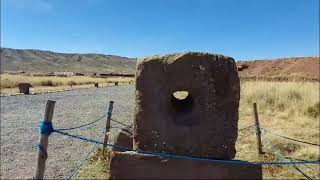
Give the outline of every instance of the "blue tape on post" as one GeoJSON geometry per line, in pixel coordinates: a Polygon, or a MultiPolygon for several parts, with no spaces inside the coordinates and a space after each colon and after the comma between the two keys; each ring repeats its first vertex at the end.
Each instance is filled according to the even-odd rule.
{"type": "Polygon", "coordinates": [[[51,122],[42,121],[39,125],[39,131],[41,134],[49,136],[53,131],[54,133],[54,129],[51,122]]]}

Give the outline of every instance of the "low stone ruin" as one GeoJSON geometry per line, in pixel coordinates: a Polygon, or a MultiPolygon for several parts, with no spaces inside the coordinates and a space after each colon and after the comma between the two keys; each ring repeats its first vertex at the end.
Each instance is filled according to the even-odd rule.
{"type": "Polygon", "coordinates": [[[116,138],[114,143],[116,146],[118,146],[113,148],[114,151],[121,151],[121,152],[125,151],[125,149],[117,148],[117,147],[123,147],[127,149],[132,149],[133,147],[133,130],[132,126],[127,126],[129,127],[122,128],[120,132],[116,138]]]}
{"type": "Polygon", "coordinates": [[[32,87],[32,85],[28,83],[20,83],[19,85],[18,83],[19,92],[25,94],[29,94],[30,92],[30,87],[32,87]]]}
{"type": "Polygon", "coordinates": [[[251,164],[247,165],[220,163],[216,163],[186,159],[175,159],[137,153],[142,152],[161,153],[192,157],[229,160],[234,158],[236,153],[235,144],[237,137],[238,112],[240,93],[240,84],[236,65],[234,60],[230,57],[205,53],[189,52],[143,58],[138,61],[136,77],[135,103],[133,137],[133,148],[138,152],[114,152],[110,165],[111,170],[110,179],[152,179],[156,178],[171,179],[234,179],[249,178],[262,179],[261,166],[251,164]]]}

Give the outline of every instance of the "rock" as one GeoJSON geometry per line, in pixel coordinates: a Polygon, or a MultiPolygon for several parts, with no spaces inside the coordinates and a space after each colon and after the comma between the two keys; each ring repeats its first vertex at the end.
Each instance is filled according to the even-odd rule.
{"type": "Polygon", "coordinates": [[[220,159],[231,159],[235,157],[235,142],[237,138],[238,113],[240,90],[240,84],[235,61],[230,57],[205,53],[189,52],[160,56],[155,56],[139,59],[137,66],[136,77],[135,105],[134,120],[134,149],[139,149],[154,152],[167,152],[175,154],[197,157],[202,157],[220,159]],[[178,91],[183,92],[187,96],[182,98],[173,96],[178,91]]]}
{"type": "Polygon", "coordinates": [[[113,150],[116,151],[121,151],[132,150],[133,146],[133,139],[132,135],[133,135],[132,131],[133,131],[132,127],[128,127],[122,129],[121,131],[116,138],[115,143],[113,143],[117,146],[126,148],[126,149],[114,147],[113,150]]]}
{"type": "Polygon", "coordinates": [[[185,159],[171,158],[170,159],[156,156],[148,155],[132,152],[114,152],[111,157],[110,168],[110,179],[262,179],[262,169],[261,165],[249,164],[243,164],[237,163],[233,164],[221,162],[215,162],[192,160],[185,159]]]}
{"type": "Polygon", "coordinates": [[[19,85],[18,83],[19,92],[25,94],[29,94],[30,93],[29,89],[31,89],[29,88],[33,86],[32,85],[28,83],[20,83],[19,85]]]}

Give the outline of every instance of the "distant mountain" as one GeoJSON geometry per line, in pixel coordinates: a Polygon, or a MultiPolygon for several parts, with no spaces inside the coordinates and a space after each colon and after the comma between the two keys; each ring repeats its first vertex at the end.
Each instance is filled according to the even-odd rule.
{"type": "MultiPolygon", "coordinates": [[[[20,49],[1,48],[1,71],[22,71],[29,72],[46,73],[60,71],[69,71],[83,73],[127,73],[131,74],[135,73],[136,61],[137,59],[111,55],[95,54],[77,54],[59,53],[47,51],[28,49],[24,50],[20,49]]],[[[245,79],[280,80],[292,80],[297,79],[316,80],[320,80],[320,62],[319,57],[294,57],[290,58],[286,58],[262,60],[236,61],[239,72],[239,76],[245,79]]]]}
{"type": "Polygon", "coordinates": [[[319,57],[294,57],[290,58],[284,58],[267,60],[241,61],[237,61],[238,70],[241,69],[239,72],[239,76],[248,78],[253,77],[253,78],[257,77],[261,77],[263,80],[263,77],[277,79],[282,80],[280,79],[286,80],[284,79],[292,80],[296,79],[315,80],[319,81],[320,77],[320,62],[319,57]]]}
{"type": "Polygon", "coordinates": [[[84,73],[135,73],[136,59],[112,55],[94,54],[86,54],[64,53],[60,53],[48,51],[28,49],[21,49],[1,48],[1,72],[8,71],[12,71],[39,72],[45,73],[59,71],[68,71],[84,73]]]}

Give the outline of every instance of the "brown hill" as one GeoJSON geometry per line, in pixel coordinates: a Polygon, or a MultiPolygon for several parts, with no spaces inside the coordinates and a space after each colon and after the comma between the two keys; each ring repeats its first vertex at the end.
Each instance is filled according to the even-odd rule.
{"type": "Polygon", "coordinates": [[[124,57],[111,55],[95,54],[85,54],[59,53],[48,51],[37,50],[29,49],[21,49],[1,48],[1,72],[10,71],[18,71],[31,72],[44,73],[60,71],[68,71],[84,73],[126,73],[131,74],[135,72],[136,60],[131,58],[124,57]]]}
{"type": "Polygon", "coordinates": [[[262,79],[289,80],[299,79],[312,80],[320,80],[320,62],[319,57],[295,57],[293,58],[286,58],[270,60],[265,60],[243,61],[237,61],[237,65],[239,72],[240,77],[249,79],[255,78],[262,79]]]}
{"type": "MultiPolygon", "coordinates": [[[[27,50],[6,48],[1,48],[1,72],[8,71],[20,71],[41,73],[45,73],[59,71],[68,71],[84,73],[124,73],[133,74],[135,71],[136,63],[136,59],[112,55],[94,54],[86,54],[58,53],[49,51],[35,50],[31,49],[27,50]]],[[[241,61],[237,61],[240,78],[245,79],[280,80],[310,80],[315,81],[320,79],[320,62],[319,57],[295,57],[291,58],[286,58],[267,60],[241,61]]]]}

